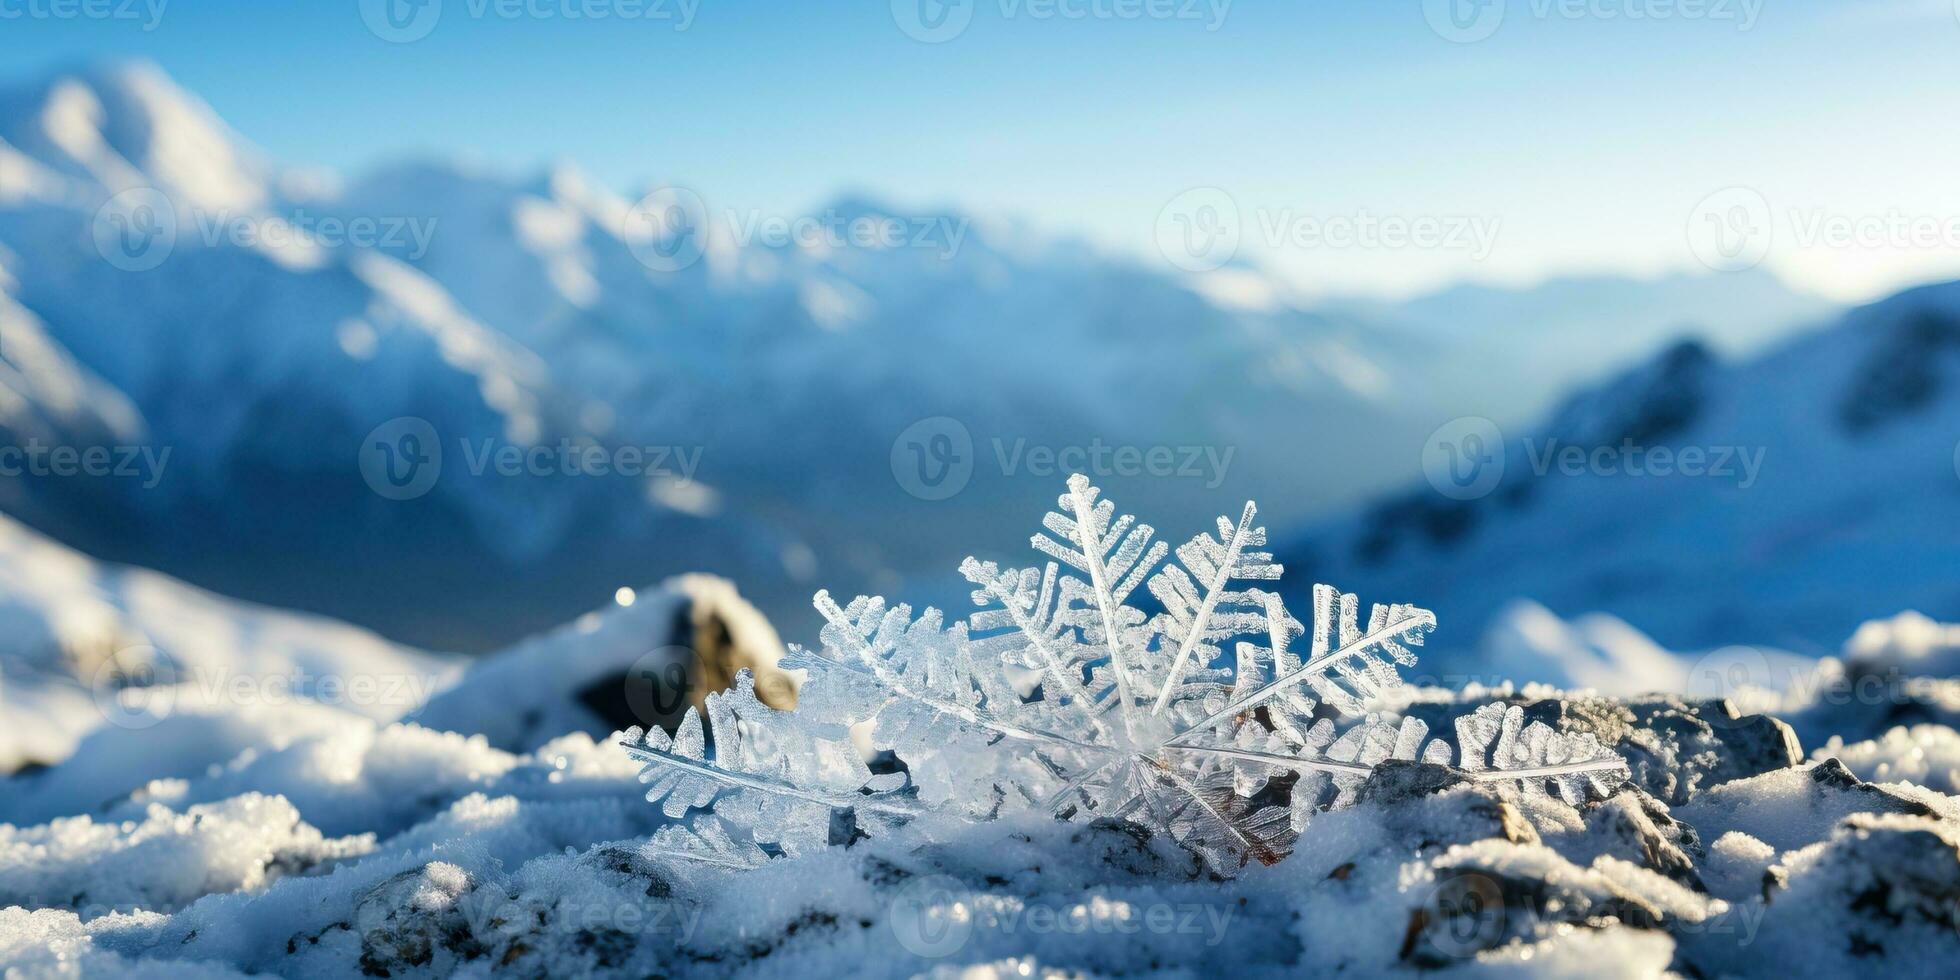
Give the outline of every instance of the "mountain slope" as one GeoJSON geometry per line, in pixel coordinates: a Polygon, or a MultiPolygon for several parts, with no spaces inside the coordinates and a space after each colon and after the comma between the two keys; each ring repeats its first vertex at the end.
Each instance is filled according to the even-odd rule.
{"type": "Polygon", "coordinates": [[[0,703],[0,773],[62,760],[87,733],[105,727],[127,729],[132,741],[173,713],[192,716],[260,710],[305,727],[307,703],[317,703],[362,716],[387,721],[419,706],[429,693],[460,674],[460,660],[395,644],[350,625],[227,600],[150,571],[99,564],[5,517],[0,517],[0,703]]]}
{"type": "Polygon", "coordinates": [[[818,585],[957,602],[947,527],[990,527],[1048,501],[1068,469],[1088,469],[1114,494],[1182,526],[1210,519],[1222,498],[1259,498],[1274,523],[1296,522],[1377,488],[1406,465],[1405,447],[1468,398],[1530,398],[1553,390],[1484,345],[1453,341],[1416,316],[1406,325],[1289,302],[1254,270],[1235,268],[1194,280],[1010,224],[844,199],[808,218],[845,240],[751,238],[760,215],[715,207],[700,215],[699,262],[647,262],[647,215],[565,166],[527,180],[442,163],[391,166],[347,182],[274,164],[154,68],[126,66],[65,72],[0,93],[0,253],[7,295],[55,354],[20,362],[25,417],[47,417],[87,377],[99,414],[62,443],[136,445],[160,458],[155,480],[25,480],[0,507],[94,555],[154,567],[232,595],[332,614],[429,647],[486,650],[571,618],[624,586],[694,570],[728,575],[793,636],[813,625],[807,598],[818,585]],[[374,468],[406,462],[430,431],[446,455],[426,494],[403,501],[370,486],[374,468]],[[608,463],[628,453],[661,469],[627,476],[571,465],[593,453],[608,463]],[[903,245],[853,242],[847,232],[868,224],[905,228],[903,245]],[[511,453],[518,472],[487,469],[486,450],[511,453]],[[321,234],[367,228],[358,242],[321,234]]]}
{"type": "Polygon", "coordinates": [[[1605,276],[1560,277],[1521,289],[1465,284],[1394,303],[1333,303],[1330,308],[1354,313],[1444,347],[1476,382],[1453,389],[1447,401],[1461,414],[1477,414],[1499,419],[1528,419],[1549,410],[1556,394],[1591,383],[1651,354],[1681,335],[1696,335],[1724,355],[1747,355],[1787,336],[1793,329],[1821,326],[1842,311],[1828,301],[1794,292],[1767,271],[1755,270],[1717,276],[1676,274],[1640,279],[1605,276]]]}
{"type": "MultiPolygon", "coordinates": [[[[1457,501],[1425,484],[1306,533],[1284,551],[1289,563],[1362,594],[1422,595],[1456,637],[1473,637],[1512,598],[1532,598],[1564,616],[1603,610],[1635,624],[1672,649],[1700,649],[1727,643],[1764,643],[1817,655],[1817,637],[1845,637],[1862,621],[1911,608],[1948,620],[1960,613],[1960,590],[1950,575],[1952,556],[1960,553],[1960,487],[1955,440],[1960,437],[1960,282],[1912,290],[1848,313],[1835,325],[1735,364],[1720,363],[1704,347],[1687,342],[1609,384],[1571,398],[1538,429],[1505,440],[1503,477],[1484,496],[1457,501]],[[1680,472],[1699,451],[1701,476],[1680,472]],[[1669,450],[1666,476],[1650,449],[1669,450]]],[[[1452,666],[1473,665],[1466,652],[1452,666]]]]}
{"type": "MultiPolygon", "coordinates": [[[[557,472],[503,479],[452,465],[426,496],[401,506],[375,496],[358,465],[365,435],[396,418],[424,419],[455,454],[461,442],[487,440],[525,452],[598,444],[583,398],[558,385],[551,368],[523,346],[481,323],[429,278],[381,253],[287,234],[305,200],[286,191],[303,183],[262,163],[200,105],[152,70],[135,67],[67,74],[0,95],[0,138],[23,177],[21,193],[0,198],[0,230],[15,321],[28,322],[100,380],[103,390],[88,402],[119,410],[116,441],[170,456],[162,471],[143,481],[29,481],[7,505],[13,513],[97,555],[162,568],[235,595],[347,616],[432,645],[484,648],[561,621],[623,584],[696,567],[675,553],[647,560],[658,549],[700,546],[699,532],[739,548],[749,535],[663,506],[629,481],[572,480],[557,472]],[[128,193],[155,195],[127,217],[165,228],[163,257],[153,269],[115,250],[125,239],[101,239],[128,193]],[[555,560],[561,573],[520,587],[520,573],[534,562],[555,560]],[[75,505],[76,483],[89,494],[87,508],[75,505]]],[[[31,345],[0,353],[45,386],[49,366],[17,360],[31,345]]]]}

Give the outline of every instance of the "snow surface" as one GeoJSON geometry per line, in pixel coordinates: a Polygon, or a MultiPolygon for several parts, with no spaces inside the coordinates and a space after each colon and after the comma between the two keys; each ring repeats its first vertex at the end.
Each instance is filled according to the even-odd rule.
{"type": "MultiPolygon", "coordinates": [[[[1828,688],[1789,693],[1785,710],[1808,726],[1859,716],[1858,741],[1822,744],[1810,762],[1777,722],[1740,716],[1716,702],[1556,691],[1542,687],[1419,691],[1406,711],[1458,714],[1484,702],[1511,702],[1568,730],[1590,731],[1633,763],[1633,780],[1605,800],[1578,805],[1465,781],[1378,772],[1352,807],[1316,816],[1286,860],[1218,880],[1186,849],[1131,825],[1011,818],[979,823],[923,818],[893,833],[741,869],[681,860],[661,842],[669,820],[642,800],[636,762],[584,731],[517,752],[486,739],[331,710],[176,717],[146,732],[98,731],[66,763],[6,781],[0,854],[1,966],[23,975],[540,976],[858,976],[1401,975],[1420,969],[1503,976],[1929,975],[1960,957],[1960,802],[1941,766],[1955,742],[1960,709],[1912,701],[1932,721],[1863,736],[1901,702],[1836,704],[1828,688]],[[150,754],[123,768],[110,763],[144,743],[150,754]]],[[[537,654],[524,647],[484,661],[468,676],[511,677],[537,654]]],[[[574,658],[574,636],[606,636],[604,625],[548,641],[574,658]]]]}

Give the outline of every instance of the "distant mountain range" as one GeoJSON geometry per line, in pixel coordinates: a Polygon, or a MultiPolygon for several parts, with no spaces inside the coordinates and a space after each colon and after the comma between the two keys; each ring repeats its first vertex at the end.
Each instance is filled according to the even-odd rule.
{"type": "Polygon", "coordinates": [[[1476,672],[1478,640],[1512,600],[1531,599],[1563,617],[1606,611],[1674,649],[1703,650],[1726,644],[1765,644],[1807,655],[1830,654],[1861,623],[1912,609],[1949,622],[1960,617],[1960,580],[1952,574],[1960,551],[1960,282],[1917,288],[1847,313],[1835,324],[1731,363],[1694,342],[1676,345],[1622,376],[1571,397],[1543,422],[1497,433],[1475,423],[1444,430],[1429,445],[1434,479],[1322,524],[1280,548],[1292,581],[1329,581],[1386,601],[1417,597],[1440,616],[1438,668],[1476,672]]]}
{"type": "Polygon", "coordinates": [[[0,446],[129,449],[130,476],[36,474],[0,481],[0,508],[96,556],[143,565],[246,599],[335,615],[428,648],[487,649],[572,617],[624,586],[696,569],[725,574],[797,636],[819,583],[846,593],[918,584],[938,600],[964,548],[1009,547],[1028,508],[1047,502],[1081,461],[1125,504],[1177,528],[1216,514],[1220,498],[1256,497],[1278,527],[1393,485],[1417,470],[1423,434],[1467,409],[1510,420],[1686,329],[1744,346],[1824,317],[1829,308],[1762,276],[1556,282],[1530,290],[1460,290],[1399,304],[1297,304],[1257,271],[1234,268],[1196,279],[1005,223],[843,200],[822,212],[825,223],[880,221],[937,233],[919,244],[745,239],[728,231],[769,217],[705,207],[689,215],[684,194],[641,208],[565,168],[522,180],[444,163],[394,166],[348,181],[272,163],[156,70],[141,65],[63,72],[0,93],[0,446]]]}

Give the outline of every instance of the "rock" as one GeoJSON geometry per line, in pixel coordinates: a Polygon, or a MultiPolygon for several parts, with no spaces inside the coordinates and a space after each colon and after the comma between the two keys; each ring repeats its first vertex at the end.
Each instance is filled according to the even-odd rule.
{"type": "Polygon", "coordinates": [[[777,667],[784,649],[772,626],[723,579],[690,574],[639,594],[630,606],[613,606],[479,660],[458,683],[433,697],[411,720],[428,727],[485,736],[493,746],[509,751],[530,751],[548,739],[578,730],[600,739],[631,726],[674,728],[690,706],[699,706],[707,692],[726,688],[740,669],[755,673],[757,696],[772,707],[789,708],[797,702],[795,678],[777,667]]]}
{"type": "Polygon", "coordinates": [[[1538,843],[1541,835],[1515,804],[1501,797],[1496,789],[1474,782],[1467,773],[1448,766],[1392,760],[1381,765],[1358,790],[1358,806],[1369,809],[1392,835],[1420,852],[1493,838],[1513,843],[1538,843]]]}
{"type": "Polygon", "coordinates": [[[1710,787],[1802,764],[1805,757],[1793,728],[1768,715],[1741,715],[1728,699],[1693,702],[1671,696],[1640,699],[1627,705],[1634,717],[1624,739],[1612,746],[1628,760],[1634,783],[1669,805],[1685,804],[1710,787]]]}
{"type": "Polygon", "coordinates": [[[1740,831],[1785,852],[1826,838],[1840,821],[1854,814],[1888,814],[1935,817],[1932,807],[1882,786],[1861,781],[1835,759],[1802,768],[1788,769],[1721,785],[1675,811],[1679,818],[1704,831],[1740,831]]]}
{"type": "Polygon", "coordinates": [[[1686,803],[1708,787],[1801,764],[1805,758],[1794,728],[1774,717],[1759,714],[1743,715],[1726,699],[1694,701],[1671,695],[1652,695],[1629,701],[1594,696],[1474,698],[1455,702],[1425,702],[1410,706],[1407,713],[1428,722],[1432,730],[1447,736],[1455,717],[1482,704],[1499,700],[1523,706],[1527,722],[1538,721],[1563,732],[1588,732],[1628,760],[1633,783],[1668,806],[1686,803]]]}
{"type": "Polygon", "coordinates": [[[1696,835],[1693,829],[1673,819],[1664,805],[1636,788],[1630,786],[1585,814],[1588,836],[1598,848],[1585,856],[1590,859],[1605,854],[1651,870],[1697,891],[1707,891],[1689,853],[1696,845],[1696,835]]]}
{"type": "Polygon", "coordinates": [[[1472,781],[1468,774],[1453,767],[1412,761],[1388,760],[1380,765],[1370,774],[1357,793],[1358,802],[1389,805],[1437,793],[1452,786],[1469,785],[1472,781]]]}
{"type": "Polygon", "coordinates": [[[1644,929],[1660,929],[1669,917],[1663,907],[1631,892],[1608,877],[1570,864],[1545,848],[1492,843],[1485,846],[1453,852],[1436,862],[1436,882],[1423,902],[1410,912],[1399,959],[1420,968],[1438,968],[1458,964],[1478,953],[1516,942],[1532,942],[1570,926],[1595,929],[1621,925],[1644,929]]]}
{"type": "Polygon", "coordinates": [[[1758,974],[1769,963],[1777,970],[1808,976],[1945,976],[1960,959],[1960,829],[1953,822],[1897,813],[1849,815],[1824,840],[1786,856],[1782,865],[1771,870],[1760,932],[1748,943],[1705,941],[1696,944],[1692,957],[1702,973],[1758,974]]]}

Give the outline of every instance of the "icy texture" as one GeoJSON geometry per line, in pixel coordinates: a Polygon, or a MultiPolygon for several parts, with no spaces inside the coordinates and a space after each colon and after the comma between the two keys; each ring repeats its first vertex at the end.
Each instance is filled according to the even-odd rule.
{"type": "Polygon", "coordinates": [[[0,823],[0,905],[83,909],[98,914],[118,909],[172,910],[205,894],[258,887],[281,874],[373,850],[372,836],[328,840],[301,820],[298,812],[285,798],[246,794],[215,804],[191,807],[179,814],[157,803],[147,807],[141,819],[121,822],[78,816],[23,830],[0,823]]]}
{"type": "MultiPolygon", "coordinates": [[[[786,665],[811,673],[799,710],[780,713],[759,702],[746,672],[731,691],[708,697],[706,717],[691,710],[675,733],[631,731],[624,744],[646,766],[647,798],[676,820],[705,808],[767,848],[796,857],[833,844],[839,813],[850,816],[849,833],[880,834],[929,810],[980,820],[1022,809],[1082,821],[1116,817],[1147,827],[1191,847],[1217,872],[1281,860],[1315,811],[1347,805],[1377,765],[1391,759],[1448,765],[1457,756],[1416,718],[1394,725],[1365,712],[1398,688],[1435,616],[1413,605],[1374,606],[1364,622],[1357,597],[1316,585],[1310,640],[1276,594],[1246,584],[1278,580],[1253,503],[1171,552],[1152,527],[1120,513],[1084,476],[1076,475],[1031,543],[1051,560],[1040,568],[1007,569],[969,557],[961,567],[979,610],[965,622],[863,596],[842,607],[821,591],[814,602],[826,620],[821,651],[795,651],[786,665]],[[852,726],[868,726],[872,747],[895,754],[905,771],[873,773],[849,740],[852,726]],[[1261,793],[1281,777],[1297,779],[1287,804],[1265,801],[1261,793]],[[1020,672],[1033,672],[1038,693],[1026,694],[1014,683],[1020,672]],[[1135,603],[1140,589],[1159,600],[1154,616],[1135,603]],[[1330,716],[1364,717],[1360,724],[1338,732],[1330,716]]],[[[1626,764],[1588,733],[1564,734],[1493,705],[1457,721],[1463,766],[1473,777],[1578,802],[1607,795],[1627,776],[1626,764]]]]}
{"type": "Polygon", "coordinates": [[[1023,809],[981,822],[931,809],[871,837],[775,860],[740,824],[710,814],[679,825],[637,799],[636,767],[611,745],[572,735],[530,755],[509,755],[477,740],[400,725],[296,738],[283,750],[246,751],[213,772],[137,788],[107,813],[5,829],[9,840],[47,852],[3,863],[57,907],[0,911],[0,970],[92,976],[650,976],[955,976],[1027,969],[1027,975],[1404,975],[1428,969],[1524,976],[1797,975],[1918,975],[1960,956],[1960,934],[1937,918],[1960,893],[1960,800],[1929,791],[1860,782],[1835,762],[1729,778],[1749,765],[1704,758],[1745,751],[1640,708],[1534,690],[1533,697],[1426,694],[1437,710],[1496,726],[1481,755],[1502,760],[1506,729],[1521,744],[1532,720],[1552,718],[1612,749],[1644,743],[1648,766],[1697,771],[1668,781],[1690,797],[1673,808],[1628,782],[1606,799],[1574,802],[1465,769],[1387,759],[1352,787],[1352,802],[1309,821],[1286,860],[1220,881],[1187,847],[1136,822],[1062,821],[1023,809]],[[124,890],[83,907],[67,902],[89,889],[124,890]],[[306,830],[336,824],[333,841],[306,830]]]}

